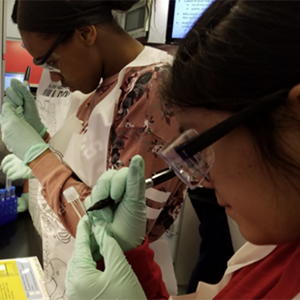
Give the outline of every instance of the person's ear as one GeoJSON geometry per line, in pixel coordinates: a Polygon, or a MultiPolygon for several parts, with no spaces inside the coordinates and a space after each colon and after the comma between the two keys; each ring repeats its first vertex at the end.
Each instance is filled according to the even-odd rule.
{"type": "Polygon", "coordinates": [[[89,25],[91,26],[86,26],[75,30],[79,35],[79,36],[84,43],[88,46],[92,46],[95,42],[98,34],[95,26],[93,25],[89,25]]]}
{"type": "Polygon", "coordinates": [[[289,104],[293,111],[296,112],[300,117],[300,84],[298,84],[292,88],[289,92],[288,97],[289,104]]]}
{"type": "Polygon", "coordinates": [[[299,104],[300,104],[300,83],[296,85],[289,91],[288,98],[290,101],[291,102],[295,102],[299,104]]]}

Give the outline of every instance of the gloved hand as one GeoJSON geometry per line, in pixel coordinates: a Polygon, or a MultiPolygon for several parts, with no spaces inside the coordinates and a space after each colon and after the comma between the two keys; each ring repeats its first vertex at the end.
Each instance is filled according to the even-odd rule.
{"type": "Polygon", "coordinates": [[[24,193],[20,196],[22,197],[18,197],[18,201],[17,212],[20,213],[26,211],[28,208],[28,201],[29,201],[28,197],[28,193],[24,193]]]}
{"type": "Polygon", "coordinates": [[[104,220],[108,222],[107,229],[108,233],[117,241],[123,251],[126,252],[139,246],[144,242],[146,227],[146,210],[145,187],[144,166],[144,162],[141,156],[137,155],[132,158],[129,168],[125,167],[118,171],[114,170],[110,170],[106,172],[99,178],[95,187],[93,188],[91,196],[86,198],[84,203],[87,209],[100,200],[106,199],[109,195],[114,201],[122,197],[121,202],[113,207],[107,207],[97,211],[90,212],[96,221],[99,220],[104,220]]]}
{"type": "Polygon", "coordinates": [[[10,103],[4,103],[2,107],[2,113],[0,117],[1,128],[2,132],[2,139],[6,146],[8,150],[15,154],[19,158],[27,165],[28,163],[32,161],[40,155],[50,147],[26,121],[22,113],[23,109],[19,107],[15,110],[12,108],[10,103]]]}
{"type": "Polygon", "coordinates": [[[96,269],[96,264],[91,255],[91,242],[90,238],[91,230],[87,217],[85,215],[78,224],[74,248],[71,259],[68,263],[65,283],[66,285],[66,292],[68,299],[83,299],[87,300],[96,299],[146,299],[145,294],[135,274],[117,242],[107,233],[106,229],[107,223],[99,220],[97,226],[93,227],[94,233],[99,246],[100,252],[104,258],[105,266],[105,271],[100,271],[96,269]]]}
{"type": "Polygon", "coordinates": [[[2,160],[1,165],[3,173],[7,175],[7,176],[10,180],[27,179],[35,178],[32,173],[31,169],[29,167],[25,166],[24,162],[17,157],[13,154],[9,154],[2,160]]]}
{"type": "Polygon", "coordinates": [[[10,103],[15,109],[19,106],[23,106],[23,112],[25,119],[37,132],[42,138],[48,129],[43,124],[39,115],[35,100],[31,93],[28,91],[26,86],[17,79],[11,79],[11,87],[6,88],[6,97],[4,97],[4,102],[10,103]]]}

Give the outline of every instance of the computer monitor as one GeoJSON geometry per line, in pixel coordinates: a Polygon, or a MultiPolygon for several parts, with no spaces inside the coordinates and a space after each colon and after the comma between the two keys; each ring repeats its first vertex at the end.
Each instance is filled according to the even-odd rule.
{"type": "Polygon", "coordinates": [[[23,82],[24,77],[24,73],[10,72],[6,72],[5,75],[4,86],[4,90],[6,90],[6,88],[10,86],[10,82],[13,78],[17,79],[22,82],[23,82]]]}
{"type": "Polygon", "coordinates": [[[181,39],[185,37],[186,33],[190,30],[196,21],[210,5],[214,0],[184,0],[186,1],[178,0],[169,0],[169,10],[167,28],[167,33],[166,37],[168,43],[174,44],[178,43],[181,39]]]}

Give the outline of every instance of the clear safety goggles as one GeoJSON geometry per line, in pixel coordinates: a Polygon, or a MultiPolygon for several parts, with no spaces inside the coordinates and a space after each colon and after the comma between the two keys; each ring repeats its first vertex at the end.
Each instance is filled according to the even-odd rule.
{"type": "Polygon", "coordinates": [[[44,69],[49,70],[47,71],[52,72],[61,73],[61,72],[57,64],[57,63],[60,59],[60,55],[54,52],[52,52],[50,57],[49,58],[45,63],[39,64],[35,63],[35,65],[37,65],[43,68],[44,69]]]}
{"type": "MultiPolygon", "coordinates": [[[[54,72],[61,73],[60,69],[55,65],[55,61],[56,63],[60,58],[60,56],[56,53],[54,53],[54,51],[59,44],[63,42],[70,33],[71,32],[67,31],[58,36],[58,37],[46,54],[42,57],[38,58],[34,58],[33,61],[34,64],[50,71],[50,72],[54,72]]],[[[20,45],[25,49],[26,49],[23,43],[20,45]]]]}
{"type": "Polygon", "coordinates": [[[177,175],[189,188],[194,189],[198,187],[202,187],[202,183],[205,179],[209,181],[209,172],[213,164],[215,159],[215,155],[213,150],[210,146],[194,154],[193,156],[184,158],[177,152],[178,148],[179,147],[195,137],[199,136],[198,132],[193,129],[189,129],[175,139],[171,141],[161,150],[160,155],[164,159],[177,175]]]}
{"type": "Polygon", "coordinates": [[[220,123],[204,132],[202,134],[198,134],[196,130],[192,129],[187,130],[177,138],[166,144],[164,148],[160,151],[160,155],[172,169],[181,180],[191,189],[201,187],[204,180],[210,181],[209,173],[215,161],[215,155],[213,150],[210,146],[214,143],[239,126],[249,118],[254,116],[258,112],[264,110],[268,110],[276,104],[286,99],[289,89],[283,89],[272,94],[256,100],[253,104],[239,111],[220,123]]]}

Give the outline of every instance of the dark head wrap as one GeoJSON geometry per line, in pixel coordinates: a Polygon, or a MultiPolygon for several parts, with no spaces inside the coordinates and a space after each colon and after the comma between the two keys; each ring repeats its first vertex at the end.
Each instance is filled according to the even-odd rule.
{"type": "Polygon", "coordinates": [[[15,9],[17,9],[17,21],[19,30],[44,33],[58,33],[73,30],[84,26],[93,25],[110,21],[113,19],[111,10],[113,8],[109,5],[109,1],[91,0],[17,0],[15,9]]]}

